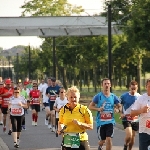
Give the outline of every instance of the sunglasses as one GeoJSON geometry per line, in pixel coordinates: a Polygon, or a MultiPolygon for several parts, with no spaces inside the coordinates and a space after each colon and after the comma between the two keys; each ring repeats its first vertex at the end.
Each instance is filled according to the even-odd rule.
{"type": "Polygon", "coordinates": [[[18,92],[13,92],[16,93],[20,93],[18,92]]]}
{"type": "Polygon", "coordinates": [[[34,86],[32,87],[36,87],[38,86],[34,86]]]}
{"type": "Polygon", "coordinates": [[[62,93],[66,93],[64,92],[59,92],[62,93]]]}

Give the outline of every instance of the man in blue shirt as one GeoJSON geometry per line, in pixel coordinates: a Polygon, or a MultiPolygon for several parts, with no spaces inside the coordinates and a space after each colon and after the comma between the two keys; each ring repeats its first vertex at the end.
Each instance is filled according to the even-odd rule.
{"type": "Polygon", "coordinates": [[[51,118],[52,132],[55,132],[55,111],[53,107],[56,99],[59,93],[59,91],[60,87],[57,85],[56,84],[56,80],[53,76],[51,79],[51,86],[49,86],[46,90],[46,94],[49,98],[50,110],[51,117],[49,118],[51,118]]]}
{"type": "Polygon", "coordinates": [[[92,101],[89,106],[89,109],[96,111],[97,111],[97,115],[96,120],[97,130],[99,141],[99,150],[102,150],[102,147],[106,140],[106,148],[107,150],[111,150],[112,148],[112,140],[111,138],[113,137],[114,129],[115,120],[114,119],[114,107],[117,106],[120,111],[121,109],[121,105],[118,97],[112,93],[110,91],[111,84],[110,79],[106,78],[105,77],[102,81],[102,85],[103,89],[102,92],[101,92],[94,96],[93,100],[92,101]]]}
{"type": "Polygon", "coordinates": [[[130,91],[125,93],[121,95],[120,100],[121,98],[122,110],[122,115],[121,113],[122,123],[123,124],[125,131],[125,140],[124,149],[122,150],[132,150],[133,145],[135,140],[135,132],[138,131],[139,127],[138,116],[132,117],[131,117],[130,113],[131,115],[131,108],[134,103],[140,95],[141,94],[137,93],[138,87],[138,83],[135,81],[131,81],[129,85],[130,91]]]}

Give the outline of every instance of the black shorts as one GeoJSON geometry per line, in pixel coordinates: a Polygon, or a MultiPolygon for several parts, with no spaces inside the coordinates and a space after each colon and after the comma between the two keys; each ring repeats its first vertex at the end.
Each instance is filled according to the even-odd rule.
{"type": "Polygon", "coordinates": [[[53,108],[55,101],[50,101],[50,111],[55,110],[53,108]]]}
{"type": "Polygon", "coordinates": [[[125,130],[127,127],[132,127],[132,130],[137,131],[139,130],[139,122],[134,122],[126,121],[122,121],[122,123],[125,130]]]}
{"type": "Polygon", "coordinates": [[[44,102],[44,104],[43,102],[44,107],[49,107],[50,106],[49,103],[44,102]]]}
{"type": "Polygon", "coordinates": [[[110,124],[106,124],[101,126],[97,128],[98,139],[101,140],[106,140],[106,137],[111,137],[112,139],[114,131],[114,126],[111,122],[110,124]]]}
{"type": "Polygon", "coordinates": [[[1,107],[2,113],[3,114],[8,114],[8,107],[1,107]]]}
{"type": "Polygon", "coordinates": [[[40,112],[40,105],[36,104],[32,104],[31,106],[32,110],[35,109],[37,111],[35,112],[40,112]]]}
{"type": "MultiPolygon", "coordinates": [[[[90,150],[90,146],[88,141],[86,140],[84,141],[80,141],[80,147],[79,148],[75,148],[75,149],[75,150],[90,150]]],[[[62,143],[62,150],[70,150],[74,149],[74,148],[72,148],[63,146],[63,141],[62,143]]]]}

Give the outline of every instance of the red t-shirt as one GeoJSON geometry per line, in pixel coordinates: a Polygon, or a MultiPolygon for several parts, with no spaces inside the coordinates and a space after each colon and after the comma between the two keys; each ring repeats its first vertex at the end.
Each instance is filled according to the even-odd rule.
{"type": "Polygon", "coordinates": [[[24,81],[24,85],[28,85],[29,83],[29,81],[24,81]]]}
{"type": "Polygon", "coordinates": [[[8,92],[10,93],[10,94],[6,96],[2,96],[2,107],[3,107],[7,108],[9,103],[10,98],[13,94],[14,92],[13,88],[7,89],[5,86],[2,90],[2,93],[0,94],[4,94],[8,92]]]}
{"type": "Polygon", "coordinates": [[[39,106],[40,102],[39,100],[40,96],[40,90],[32,90],[30,91],[30,95],[32,102],[30,103],[34,104],[38,104],[39,106]]]}
{"type": "MultiPolygon", "coordinates": [[[[0,89],[0,94],[1,96],[2,90],[3,92],[3,87],[1,88],[0,89]]],[[[2,103],[2,97],[0,96],[0,104],[2,103]]]]}

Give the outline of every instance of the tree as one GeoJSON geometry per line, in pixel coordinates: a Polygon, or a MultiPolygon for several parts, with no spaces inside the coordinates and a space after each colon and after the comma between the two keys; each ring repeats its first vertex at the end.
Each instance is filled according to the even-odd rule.
{"type": "Polygon", "coordinates": [[[32,16],[70,16],[72,14],[79,14],[84,11],[81,6],[74,6],[67,2],[67,0],[56,0],[58,1],[54,0],[32,0],[27,2],[22,6],[20,7],[24,9],[25,9],[22,13],[23,16],[30,14],[32,16]]]}

